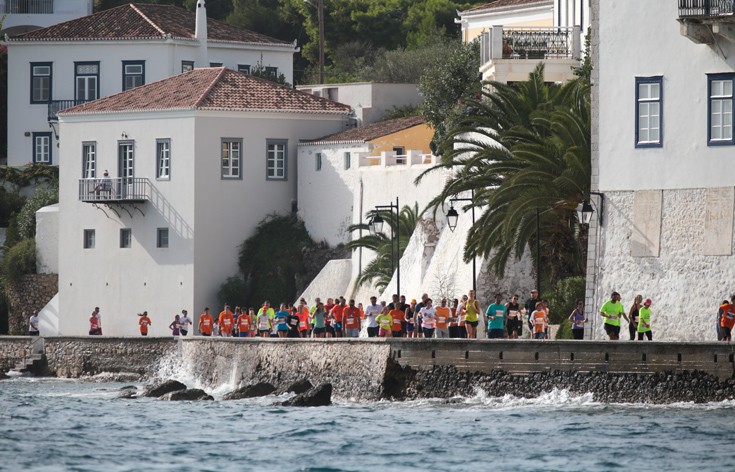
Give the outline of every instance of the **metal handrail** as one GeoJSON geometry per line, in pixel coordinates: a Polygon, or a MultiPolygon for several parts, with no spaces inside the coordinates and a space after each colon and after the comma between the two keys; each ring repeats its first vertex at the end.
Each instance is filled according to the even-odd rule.
{"type": "Polygon", "coordinates": [[[5,0],[4,4],[4,8],[0,9],[0,13],[5,14],[54,14],[54,0],[5,0]]]}
{"type": "Polygon", "coordinates": [[[680,18],[714,18],[728,16],[732,16],[735,12],[735,0],[679,0],[678,6],[680,18]]]}
{"type": "Polygon", "coordinates": [[[146,201],[150,200],[150,186],[148,178],[125,177],[121,178],[97,178],[79,179],[79,201],[86,202],[104,202],[111,203],[134,202],[146,201]]]}
{"type": "Polygon", "coordinates": [[[59,120],[57,114],[61,111],[87,102],[90,100],[53,100],[48,103],[48,122],[55,122],[59,120]]]}
{"type": "Polygon", "coordinates": [[[573,28],[565,27],[528,27],[508,28],[504,27],[502,32],[503,48],[503,58],[510,59],[535,59],[558,58],[568,58],[573,57],[573,41],[572,36],[573,28]]]}

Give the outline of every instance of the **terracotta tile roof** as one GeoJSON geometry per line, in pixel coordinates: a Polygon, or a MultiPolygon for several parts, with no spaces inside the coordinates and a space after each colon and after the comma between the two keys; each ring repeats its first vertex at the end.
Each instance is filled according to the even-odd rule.
{"type": "Polygon", "coordinates": [[[491,10],[499,8],[519,6],[523,6],[535,4],[539,4],[552,3],[548,0],[496,0],[496,1],[484,4],[467,10],[461,13],[485,11],[486,10],[491,10]]]}
{"type": "Polygon", "coordinates": [[[343,131],[330,135],[312,140],[304,141],[304,144],[347,142],[365,142],[397,132],[424,123],[424,118],[419,116],[411,116],[378,122],[355,128],[343,131]]]}
{"type": "MultiPolygon", "coordinates": [[[[84,17],[25,33],[12,38],[11,41],[44,41],[83,40],[153,39],[161,39],[169,36],[175,39],[194,39],[195,25],[195,14],[177,6],[150,4],[127,4],[84,17]]],[[[291,46],[293,44],[251,31],[235,27],[223,22],[207,18],[208,41],[219,42],[246,43],[291,46]]]]}
{"type": "Polygon", "coordinates": [[[330,113],[347,114],[350,110],[349,106],[274,83],[270,81],[222,67],[197,69],[64,110],[59,113],[60,116],[93,113],[128,112],[162,110],[229,110],[280,111],[314,113],[330,113]]]}

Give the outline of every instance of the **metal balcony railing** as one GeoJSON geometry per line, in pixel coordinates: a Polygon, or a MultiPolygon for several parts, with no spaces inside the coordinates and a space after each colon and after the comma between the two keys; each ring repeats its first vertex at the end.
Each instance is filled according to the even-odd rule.
{"type": "Polygon", "coordinates": [[[0,2],[0,14],[54,14],[54,0],[5,0],[0,2]]]}
{"type": "Polygon", "coordinates": [[[482,34],[481,41],[481,61],[483,65],[493,59],[578,59],[581,55],[581,30],[579,26],[571,27],[525,27],[521,28],[494,26],[491,30],[482,34]]]}
{"type": "Polygon", "coordinates": [[[79,201],[93,203],[141,203],[150,200],[150,184],[148,178],[101,178],[79,179],[79,201]]]}
{"type": "Polygon", "coordinates": [[[53,100],[48,103],[48,122],[55,122],[59,120],[57,114],[61,111],[87,102],[89,100],[53,100]]]}
{"type": "Polygon", "coordinates": [[[733,16],[735,9],[735,0],[678,0],[679,18],[696,18],[700,19],[713,18],[713,19],[722,17],[733,16]]]}

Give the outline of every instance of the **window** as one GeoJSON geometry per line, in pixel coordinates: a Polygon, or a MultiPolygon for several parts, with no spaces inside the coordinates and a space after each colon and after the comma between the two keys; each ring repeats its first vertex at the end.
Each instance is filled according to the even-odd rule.
{"type": "Polygon", "coordinates": [[[48,62],[42,63],[31,63],[31,103],[48,103],[52,98],[52,63],[48,62]]]}
{"type": "Polygon", "coordinates": [[[85,101],[99,99],[99,90],[98,86],[99,82],[99,62],[75,62],[75,99],[85,101]]]}
{"type": "Polygon", "coordinates": [[[126,91],[145,84],[145,61],[123,61],[123,79],[122,90],[126,91]]]}
{"type": "Polygon", "coordinates": [[[52,136],[50,132],[35,132],[32,134],[33,140],[33,157],[32,161],[35,163],[50,164],[52,163],[51,146],[51,142],[52,136]]]}
{"type": "Polygon", "coordinates": [[[320,153],[316,153],[316,171],[321,171],[322,167],[322,154],[320,153]]]}
{"type": "Polygon", "coordinates": [[[194,61],[182,61],[181,66],[181,71],[182,73],[190,71],[194,69],[194,61]]]}
{"type": "Polygon", "coordinates": [[[223,63],[219,62],[210,62],[210,67],[222,67],[223,65],[223,63]]]}
{"type": "Polygon", "coordinates": [[[95,247],[95,229],[85,229],[83,232],[83,245],[84,249],[91,249],[95,247]]]}
{"type": "Polygon", "coordinates": [[[157,228],[157,248],[169,248],[169,228],[157,228]]]}
{"type": "Polygon", "coordinates": [[[247,74],[251,74],[250,73],[251,66],[249,65],[242,64],[238,64],[237,68],[238,72],[242,72],[247,74]]]}
{"type": "Polygon", "coordinates": [[[120,231],[120,248],[130,248],[132,240],[132,230],[129,228],[121,228],[120,231]]]}
{"type": "Polygon", "coordinates": [[[405,148],[403,147],[393,147],[393,152],[394,152],[396,156],[405,156],[405,148]]]}
{"type": "Polygon", "coordinates": [[[266,178],[269,180],[286,180],[286,167],[287,145],[287,141],[283,140],[267,140],[267,151],[266,178]]]}
{"type": "Polygon", "coordinates": [[[636,124],[635,147],[662,147],[662,107],[663,103],[662,94],[662,76],[655,77],[636,77],[636,124]]]}
{"type": "Polygon", "coordinates": [[[222,138],[221,155],[222,165],[221,176],[224,179],[237,179],[241,178],[240,167],[241,169],[241,157],[242,139],[222,138]]]}
{"type": "Polygon", "coordinates": [[[170,179],[170,139],[156,139],[156,160],[157,164],[156,173],[156,178],[160,180],[166,180],[170,179]]]}
{"type": "Polygon", "coordinates": [[[345,152],[344,155],[344,168],[345,170],[349,170],[351,166],[351,156],[350,152],[345,152]]]}
{"type": "Polygon", "coordinates": [[[275,80],[278,78],[278,68],[276,67],[271,67],[269,66],[264,68],[267,76],[275,80]]]}
{"type": "Polygon", "coordinates": [[[735,74],[730,73],[728,74],[708,74],[708,145],[730,145],[735,144],[733,137],[733,123],[732,119],[733,105],[733,82],[735,79],[735,74]]]}
{"type": "Polygon", "coordinates": [[[82,142],[83,172],[83,178],[87,179],[91,179],[96,178],[96,142],[82,142]]]}

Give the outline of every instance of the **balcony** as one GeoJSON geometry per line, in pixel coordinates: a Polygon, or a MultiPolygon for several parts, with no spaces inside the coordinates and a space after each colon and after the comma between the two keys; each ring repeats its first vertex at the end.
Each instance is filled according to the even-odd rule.
{"type": "Polygon", "coordinates": [[[714,44],[717,37],[720,37],[731,42],[735,43],[735,0],[678,0],[679,19],[680,25],[680,33],[696,44],[714,44]]]}
{"type": "Polygon", "coordinates": [[[54,0],[5,0],[0,3],[0,14],[54,14],[54,0]]]}
{"type": "Polygon", "coordinates": [[[513,27],[493,26],[491,30],[483,33],[481,37],[481,70],[484,80],[491,80],[506,82],[525,80],[538,62],[544,62],[548,81],[566,81],[573,77],[572,68],[577,66],[581,55],[581,30],[579,26],[571,27],[527,27],[517,28],[513,27]]]}
{"type": "Polygon", "coordinates": [[[150,200],[150,184],[148,178],[136,178],[107,178],[79,179],[79,201],[87,203],[114,204],[129,204],[144,203],[150,200]]]}
{"type": "Polygon", "coordinates": [[[89,100],[53,100],[48,103],[48,122],[58,122],[58,118],[57,114],[61,111],[70,108],[87,102],[89,100]]]}

